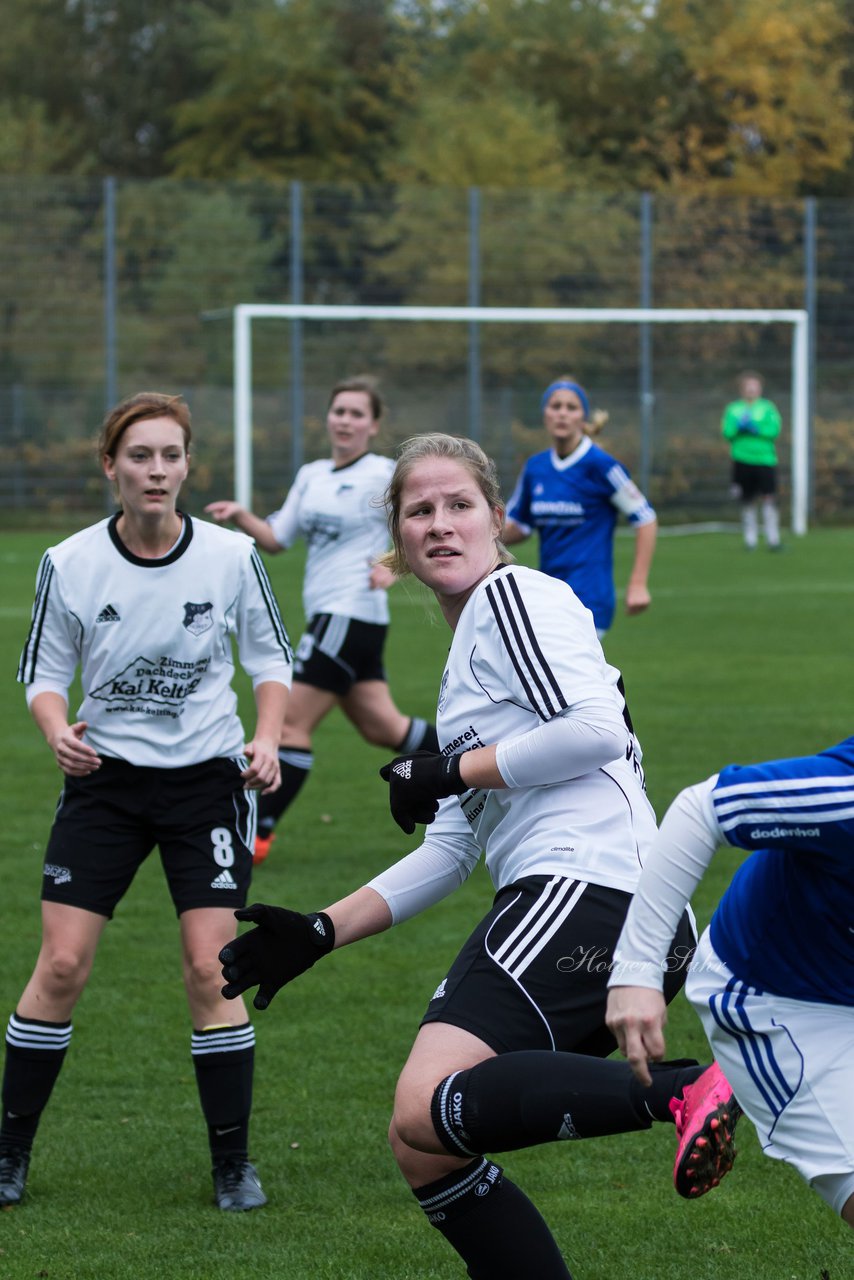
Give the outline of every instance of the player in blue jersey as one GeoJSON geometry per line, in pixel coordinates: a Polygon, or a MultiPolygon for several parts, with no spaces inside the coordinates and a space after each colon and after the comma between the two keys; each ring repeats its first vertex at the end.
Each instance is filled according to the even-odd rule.
{"type": "Polygon", "coordinates": [[[583,603],[591,610],[600,638],[611,627],[616,605],[613,569],[613,540],[619,512],[624,514],[636,531],[634,560],[626,588],[625,603],[627,614],[639,614],[650,605],[648,579],[657,537],[657,515],[622,465],[591,440],[608,418],[602,413],[591,415],[588,394],[578,382],[566,374],[546,388],[541,403],[544,423],[553,447],[530,458],[525,465],[509,501],[503,539],[507,545],[525,540],[536,528],[540,541],[540,570],[569,584],[583,603]]]}
{"type": "Polygon", "coordinates": [[[816,755],[745,766],[729,765],[718,775],[681,792],[666,815],[625,920],[610,981],[607,1021],[641,1082],[650,1081],[648,1063],[663,1056],[665,1012],[660,964],[669,946],[668,919],[678,919],[719,844],[726,843],[751,852],[733,878],[701,941],[685,989],[701,1018],[708,1038],[743,1110],[755,1124],[765,1154],[791,1164],[849,1225],[854,1228],[854,925],[854,736],[816,755]]]}

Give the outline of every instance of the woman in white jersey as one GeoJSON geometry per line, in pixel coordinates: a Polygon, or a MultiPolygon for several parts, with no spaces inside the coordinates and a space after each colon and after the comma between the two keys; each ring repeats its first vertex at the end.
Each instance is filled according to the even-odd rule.
{"type": "Polygon", "coordinates": [[[32,623],[18,671],[30,708],[65,778],[45,857],[42,896],[42,942],[35,969],[7,1026],[0,1129],[0,1206],[18,1203],[24,1191],[33,1139],[72,1037],[71,1015],[87,981],[104,927],[154,845],[159,851],[180,926],[185,988],[193,1026],[191,1051],[211,1152],[216,1204],[228,1212],[252,1209],[266,1202],[247,1150],[255,1037],[243,1003],[229,1004],[220,996],[216,953],[233,931],[231,908],[244,902],[251,874],[257,791],[278,785],[277,744],[290,684],[292,655],[285,627],[260,557],[249,538],[191,518],[176,506],[189,467],[190,413],[181,397],[143,392],[117,405],[106,417],[98,447],[104,471],[118,493],[120,511],[47,550],[40,564],[32,623]],[[253,681],[257,713],[254,735],[246,744],[233,689],[232,637],[236,638],[242,665],[253,681]],[[84,696],[76,718],[69,724],[68,691],[78,667],[84,696]]]}
{"type": "Polygon", "coordinates": [[[274,555],[304,537],[308,550],[302,595],[307,628],[296,649],[293,687],[280,745],[281,785],[260,801],[255,863],[267,858],[277,822],[296,797],[313,765],[312,734],[334,705],[339,705],[367,742],[395,750],[437,749],[434,726],[417,717],[406,716],[394,703],[384,674],[383,651],[389,619],[387,591],[396,578],[376,561],[388,547],[388,530],[380,499],[392,473],[393,461],[369,451],[370,442],[378,433],[384,405],[372,378],[354,377],[338,383],[331,391],[326,416],[332,456],[301,467],[281,509],[264,520],[232,501],[216,501],[205,509],[216,520],[233,522],[266,551],[274,555]]]}
{"type": "MultiPolygon", "coordinates": [[[[259,904],[236,914],[257,925],[221,952],[227,997],[259,984],[255,1007],[265,1007],[278,989],[330,950],[381,931],[436,903],[463,883],[483,851],[496,891],[494,905],[440,979],[398,1084],[390,1137],[399,1167],[429,1219],[463,1258],[470,1277],[565,1277],[569,1274],[552,1234],[532,1204],[485,1152],[647,1128],[656,1120],[673,1122],[672,1101],[685,1108],[677,1166],[679,1190],[708,1190],[732,1162],[730,1139],[707,1130],[705,1115],[731,1096],[719,1071],[684,1062],[657,1065],[649,1090],[639,1086],[626,1063],[606,1060],[616,1045],[604,1022],[608,964],[656,825],[643,788],[640,748],[628,717],[619,672],[606,663],[590,615],[567,586],[538,571],[511,565],[499,539],[504,514],[493,465],[473,441],[432,434],[404,444],[388,493],[395,573],[410,571],[433,590],[454,635],[439,693],[437,723],[441,752],[402,755],[383,768],[393,816],[406,832],[430,823],[420,847],[356,892],[313,916],[259,904]],[[698,1169],[696,1140],[708,1158],[698,1169]]],[[[678,991],[696,939],[684,914],[671,946],[668,998],[678,991]]]]}

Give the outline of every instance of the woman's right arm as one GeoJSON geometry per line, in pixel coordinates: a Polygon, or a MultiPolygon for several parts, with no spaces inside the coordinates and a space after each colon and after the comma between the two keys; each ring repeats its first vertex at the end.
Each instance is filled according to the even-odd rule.
{"type": "Polygon", "coordinates": [[[30,712],[52,751],[59,767],[66,775],[78,777],[87,776],[99,768],[101,760],[94,748],[82,740],[88,725],[84,721],[68,724],[68,700],[57,692],[48,690],[33,695],[29,705],[30,712]]]}
{"type": "Polygon", "coordinates": [[[275,536],[268,522],[245,508],[235,501],[227,500],[219,500],[207,505],[203,510],[218,523],[232,523],[245,533],[254,539],[257,545],[270,554],[276,554],[284,549],[275,536]]]}
{"type": "Polygon", "coordinates": [[[308,915],[260,903],[236,912],[237,918],[255,924],[255,928],[230,942],[220,953],[225,982],[222,994],[231,1000],[256,985],[259,989],[253,1001],[256,1008],[266,1008],[278,990],[315,964],[324,955],[337,948],[384,931],[449,894],[463,882],[479,856],[468,831],[459,826],[465,821],[457,804],[452,805],[438,819],[446,837],[437,841],[431,833],[422,846],[370,882],[322,911],[308,915]]]}

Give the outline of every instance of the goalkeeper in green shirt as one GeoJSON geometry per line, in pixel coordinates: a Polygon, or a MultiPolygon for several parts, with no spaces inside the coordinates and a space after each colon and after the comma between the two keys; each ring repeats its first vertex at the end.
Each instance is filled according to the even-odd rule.
{"type": "Polygon", "coordinates": [[[742,526],[745,545],[749,551],[758,546],[759,532],[758,512],[761,508],[765,539],[770,550],[778,552],[781,548],[778,511],[776,502],[777,474],[777,455],[775,443],[781,429],[780,414],[773,402],[762,397],[763,380],[756,372],[744,372],[739,379],[739,398],[725,407],[722,423],[722,434],[730,442],[732,462],[732,493],[742,504],[742,526]]]}

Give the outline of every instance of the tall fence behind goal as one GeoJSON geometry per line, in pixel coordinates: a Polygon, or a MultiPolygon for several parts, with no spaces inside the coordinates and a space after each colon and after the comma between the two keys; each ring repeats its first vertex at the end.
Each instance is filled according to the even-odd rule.
{"type": "MultiPolygon", "coordinates": [[[[294,472],[305,458],[301,370],[297,366],[302,350],[301,337],[303,324],[372,323],[381,322],[434,325],[464,325],[469,352],[478,350],[478,337],[488,325],[634,325],[642,335],[655,325],[781,325],[790,327],[790,451],[791,529],[796,534],[806,533],[809,504],[810,439],[809,434],[809,337],[808,314],[805,310],[781,309],[550,308],[322,305],[314,304],[240,304],[233,309],[234,413],[234,487],[236,500],[251,508],[254,494],[253,322],[275,320],[290,322],[291,415],[291,465],[294,472]]],[[[479,364],[469,361],[465,428],[455,431],[481,440],[491,453],[505,453],[502,429],[508,438],[512,423],[491,423],[490,440],[484,437],[479,364]]],[[[643,488],[655,499],[656,443],[651,414],[645,412],[645,398],[654,396],[653,387],[640,388],[636,473],[643,488]]],[[[453,424],[437,422],[429,428],[437,430],[453,429],[453,424]]]]}

